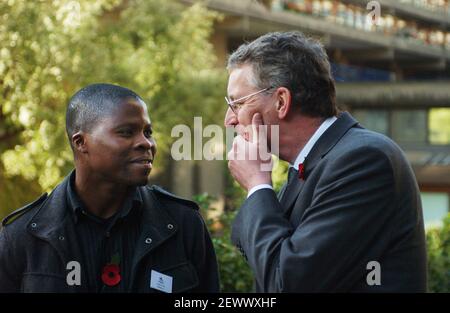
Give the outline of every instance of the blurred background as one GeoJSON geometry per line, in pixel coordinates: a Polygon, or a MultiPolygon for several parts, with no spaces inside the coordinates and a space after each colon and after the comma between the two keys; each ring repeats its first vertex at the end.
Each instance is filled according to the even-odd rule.
{"type": "MultiPolygon", "coordinates": [[[[421,190],[427,234],[429,260],[430,292],[450,292],[450,85],[450,0],[379,0],[380,15],[375,22],[368,17],[367,1],[351,0],[304,0],[290,1],[212,0],[208,1],[170,0],[38,0],[0,0],[0,218],[53,188],[74,166],[65,131],[65,107],[71,95],[85,85],[98,82],[114,83],[133,89],[146,100],[159,149],[150,180],[177,194],[197,201],[214,237],[214,243],[219,258],[223,291],[251,291],[253,278],[246,264],[229,241],[229,225],[245,195],[228,174],[226,161],[216,160],[173,161],[170,154],[171,145],[177,138],[170,137],[173,126],[183,123],[193,128],[194,116],[202,116],[203,128],[210,124],[223,124],[227,76],[225,65],[228,54],[245,42],[271,31],[299,30],[320,40],[328,52],[337,86],[338,102],[341,109],[351,112],[365,127],[389,136],[403,148],[413,168],[421,190]]],[[[286,163],[279,162],[273,174],[274,186],[279,189],[286,176],[286,163]]],[[[225,142],[216,141],[216,149],[223,152],[225,142]]],[[[211,138],[203,138],[204,144],[211,138]]]]}

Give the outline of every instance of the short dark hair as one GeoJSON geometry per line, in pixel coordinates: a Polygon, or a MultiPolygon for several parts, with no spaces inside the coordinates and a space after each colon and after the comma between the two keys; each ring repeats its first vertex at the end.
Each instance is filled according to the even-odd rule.
{"type": "Polygon", "coordinates": [[[73,148],[71,139],[74,133],[81,131],[90,132],[94,126],[101,118],[106,116],[111,113],[112,109],[125,99],[132,98],[138,100],[143,101],[141,97],[131,90],[120,86],[110,84],[101,83],[97,84],[92,84],[85,87],[76,92],[69,101],[66,113],[66,130],[70,145],[73,148]]]}
{"type": "Polygon", "coordinates": [[[253,74],[253,83],[258,90],[270,87],[284,87],[290,90],[294,107],[297,107],[302,114],[313,117],[329,117],[337,114],[335,83],[332,77],[328,57],[321,43],[315,39],[309,38],[297,31],[290,32],[275,32],[266,34],[249,43],[242,44],[229,58],[227,68],[230,70],[237,67],[248,64],[252,66],[253,74]]]}

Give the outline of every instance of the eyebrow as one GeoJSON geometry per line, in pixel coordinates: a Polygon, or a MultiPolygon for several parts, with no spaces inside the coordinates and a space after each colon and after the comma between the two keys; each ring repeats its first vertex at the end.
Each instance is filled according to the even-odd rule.
{"type": "Polygon", "coordinates": [[[240,104],[241,103],[247,99],[254,95],[255,94],[251,94],[243,96],[239,97],[236,97],[236,98],[232,96],[229,97],[230,102],[236,103],[240,104]]]}
{"type": "Polygon", "coordinates": [[[238,97],[231,95],[227,97],[229,98],[228,99],[232,101],[238,100],[244,97],[238,97]]]}
{"type": "MultiPolygon", "coordinates": [[[[136,127],[140,126],[140,123],[134,122],[125,122],[127,123],[120,124],[115,127],[114,128],[129,127],[136,127]]],[[[152,123],[146,123],[144,126],[144,128],[152,128],[152,123]]]]}

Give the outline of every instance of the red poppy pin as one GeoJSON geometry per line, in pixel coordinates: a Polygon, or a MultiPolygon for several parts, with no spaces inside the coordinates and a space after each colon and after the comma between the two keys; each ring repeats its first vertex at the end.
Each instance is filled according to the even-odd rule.
{"type": "Polygon", "coordinates": [[[110,263],[106,264],[103,268],[101,277],[104,284],[111,287],[118,285],[121,280],[120,269],[119,265],[120,263],[120,259],[119,254],[115,254],[112,258],[110,263]]]}
{"type": "Polygon", "coordinates": [[[304,164],[302,163],[300,163],[298,167],[299,179],[304,180],[304,164]]]}

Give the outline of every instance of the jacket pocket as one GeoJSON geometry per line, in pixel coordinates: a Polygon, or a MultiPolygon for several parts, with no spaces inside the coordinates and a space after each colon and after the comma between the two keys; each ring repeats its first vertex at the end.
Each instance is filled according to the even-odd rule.
{"type": "Polygon", "coordinates": [[[63,276],[55,274],[51,274],[34,272],[23,273],[22,280],[21,291],[27,293],[59,293],[68,292],[67,287],[66,278],[63,276]]]}
{"type": "Polygon", "coordinates": [[[165,268],[161,269],[155,269],[155,270],[168,276],[172,277],[172,293],[191,292],[199,285],[199,281],[197,273],[194,267],[190,262],[185,262],[165,268]]]}

